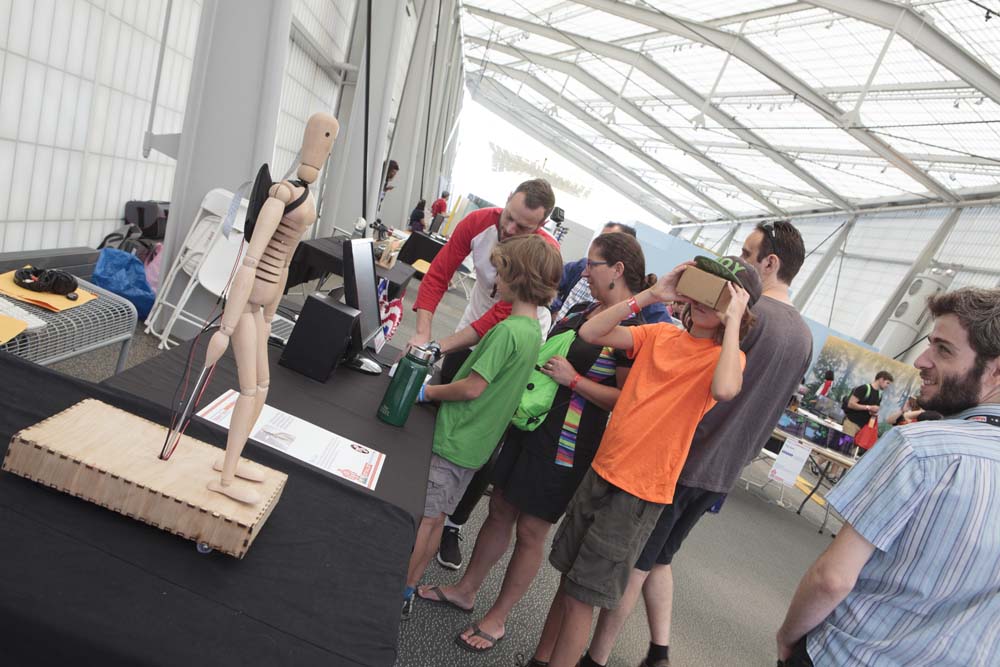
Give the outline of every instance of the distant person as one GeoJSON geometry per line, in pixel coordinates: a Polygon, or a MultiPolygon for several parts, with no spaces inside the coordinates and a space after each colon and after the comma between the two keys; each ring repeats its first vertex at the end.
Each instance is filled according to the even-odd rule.
{"type": "Polygon", "coordinates": [[[854,437],[860,429],[869,423],[871,417],[877,417],[884,392],[894,381],[893,375],[884,369],[877,373],[873,382],[854,388],[843,406],[845,415],[842,428],[845,434],[854,437]]]}
{"type": "Polygon", "coordinates": [[[409,229],[413,232],[423,232],[425,228],[424,221],[426,213],[426,199],[420,199],[411,213],[409,219],[409,229]]]}
{"type": "Polygon", "coordinates": [[[822,384],[817,391],[817,396],[828,396],[834,380],[834,374],[832,370],[827,370],[824,375],[824,379],[822,384]]]}
{"type": "MultiPolygon", "coordinates": [[[[573,307],[580,303],[584,303],[594,300],[591,293],[589,279],[583,275],[584,269],[587,265],[587,256],[565,264],[557,295],[550,307],[554,314],[554,320],[557,321],[566,316],[573,307]]],[[[643,309],[642,315],[646,323],[654,323],[664,321],[670,321],[670,310],[663,302],[655,302],[643,309]]],[[[616,232],[624,233],[636,238],[636,229],[629,225],[612,221],[605,224],[600,233],[604,234],[616,232]]]]}
{"type": "Polygon", "coordinates": [[[898,426],[916,422],[919,416],[923,413],[923,409],[919,407],[918,396],[909,396],[901,409],[894,411],[888,415],[886,422],[894,426],[898,426]]]}
{"type": "Polygon", "coordinates": [[[394,160],[390,159],[386,166],[385,180],[380,191],[379,198],[378,209],[380,210],[385,196],[388,191],[394,189],[394,187],[391,182],[399,172],[399,164],[394,160]]]}
{"type": "Polygon", "coordinates": [[[837,665],[905,665],[909,667],[995,665],[1000,654],[1000,389],[1000,289],[966,288],[933,296],[927,302],[935,320],[928,347],[915,362],[922,382],[918,396],[919,406],[945,415],[945,419],[891,428],[827,495],[826,501],[845,519],[841,531],[803,576],[776,637],[778,664],[793,667],[837,665]]]}
{"type": "Polygon", "coordinates": [[[446,190],[441,193],[441,196],[432,203],[431,210],[432,221],[436,215],[444,215],[447,210],[447,201],[450,195],[449,191],[446,190]]]}

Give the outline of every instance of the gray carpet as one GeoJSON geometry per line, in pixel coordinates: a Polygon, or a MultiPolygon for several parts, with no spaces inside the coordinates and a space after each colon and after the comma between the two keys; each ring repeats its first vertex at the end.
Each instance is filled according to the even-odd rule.
{"type": "MultiPolygon", "coordinates": [[[[803,517],[774,503],[780,491],[772,485],[761,491],[746,492],[741,485],[732,493],[718,516],[708,516],[697,526],[675,561],[675,594],[671,649],[673,665],[767,665],[775,663],[774,635],[796,585],[806,568],[830,542],[830,536],[816,534],[823,510],[810,502],[803,517]]],[[[531,655],[559,578],[547,562],[525,598],[516,606],[507,626],[508,637],[496,649],[480,656],[467,653],[454,645],[454,637],[475,617],[417,601],[413,616],[400,626],[398,667],[514,665],[531,655]]],[[[609,664],[618,667],[633,667],[644,657],[648,639],[644,610],[640,605],[627,624],[609,664]]],[[[56,364],[54,368],[74,376],[97,382],[113,375],[119,347],[113,346],[56,364]]],[[[434,335],[442,338],[454,329],[466,302],[460,289],[447,292],[435,318],[434,335]]],[[[133,340],[127,366],[135,365],[157,354],[156,339],[143,333],[141,323],[133,340]]],[[[496,597],[510,550],[485,582],[476,606],[484,612],[496,597]]],[[[393,343],[402,346],[412,333],[414,318],[411,309],[418,285],[412,284],[407,295],[404,319],[393,343]]],[[[481,502],[465,532],[462,549],[467,559],[471,553],[475,535],[485,516],[487,502],[481,502]]],[[[457,580],[460,573],[447,571],[432,563],[423,580],[428,583],[449,583],[457,580]]],[[[768,465],[758,461],[746,471],[756,482],[765,482],[768,465]]],[[[804,495],[795,488],[784,493],[784,502],[798,504],[804,495]]]]}

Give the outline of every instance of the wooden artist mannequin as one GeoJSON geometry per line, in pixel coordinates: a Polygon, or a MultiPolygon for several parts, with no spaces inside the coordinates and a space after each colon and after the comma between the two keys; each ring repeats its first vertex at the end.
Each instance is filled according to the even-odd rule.
{"type": "Polygon", "coordinates": [[[257,483],[264,478],[252,463],[240,461],[240,455],[265,402],[269,384],[269,372],[267,348],[272,320],[284,291],[290,261],[303,234],[316,220],[315,202],[311,194],[286,216],[284,207],[300,198],[317,176],[328,156],[339,129],[337,120],[328,114],[318,113],[310,117],[305,130],[297,176],[303,185],[285,180],[273,185],[259,214],[246,254],[236,273],[229,291],[219,330],[212,336],[206,352],[205,367],[211,367],[223,356],[231,340],[237,367],[240,393],[231,418],[224,458],[215,468],[221,471],[221,477],[208,483],[208,488],[244,503],[255,504],[261,499],[253,486],[234,481],[234,476],[257,483]]]}

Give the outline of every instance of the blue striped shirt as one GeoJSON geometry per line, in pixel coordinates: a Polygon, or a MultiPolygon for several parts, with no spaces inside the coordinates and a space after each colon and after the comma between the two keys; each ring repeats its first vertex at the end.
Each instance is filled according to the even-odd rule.
{"type": "Polygon", "coordinates": [[[808,637],[808,651],[817,667],[828,665],[932,666],[997,664],[1000,659],[1000,427],[963,419],[972,415],[1000,415],[1000,404],[984,404],[942,421],[921,422],[891,429],[830,493],[827,500],[876,550],[863,568],[852,592],[808,637]]]}

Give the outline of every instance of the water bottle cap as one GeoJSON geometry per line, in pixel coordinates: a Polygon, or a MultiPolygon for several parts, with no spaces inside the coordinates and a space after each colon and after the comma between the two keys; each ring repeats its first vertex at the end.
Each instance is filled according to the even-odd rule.
{"type": "Polygon", "coordinates": [[[407,356],[412,358],[415,360],[428,363],[433,362],[436,353],[431,349],[426,348],[422,346],[412,346],[408,351],[407,356]]]}

